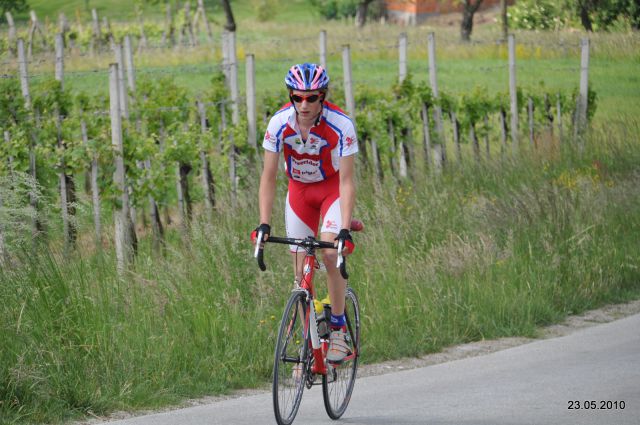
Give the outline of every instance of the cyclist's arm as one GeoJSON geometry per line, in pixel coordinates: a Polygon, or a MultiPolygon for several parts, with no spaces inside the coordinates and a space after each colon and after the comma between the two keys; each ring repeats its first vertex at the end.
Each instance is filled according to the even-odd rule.
{"type": "Polygon", "coordinates": [[[263,169],[260,180],[259,197],[260,223],[270,224],[271,215],[276,191],[276,178],[278,169],[279,153],[266,150],[265,149],[263,169]]]}
{"type": "Polygon", "coordinates": [[[355,159],[355,155],[348,155],[340,158],[339,168],[340,178],[340,202],[342,227],[348,229],[352,219],[352,215],[355,204],[355,192],[356,192],[354,179],[355,159]]]}

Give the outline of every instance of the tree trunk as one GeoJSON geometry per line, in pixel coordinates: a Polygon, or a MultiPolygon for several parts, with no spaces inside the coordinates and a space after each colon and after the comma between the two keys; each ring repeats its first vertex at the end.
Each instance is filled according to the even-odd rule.
{"type": "Polygon", "coordinates": [[[580,14],[580,16],[581,22],[586,31],[591,32],[593,31],[591,20],[589,14],[589,9],[585,1],[581,1],[583,2],[579,2],[580,14]]]}
{"type": "Polygon", "coordinates": [[[464,0],[463,5],[463,16],[461,24],[461,37],[463,41],[469,41],[473,28],[473,18],[475,13],[478,9],[482,2],[482,0],[476,0],[475,4],[472,0],[464,0]]]}
{"type": "Polygon", "coordinates": [[[227,31],[234,32],[236,31],[236,26],[233,14],[229,0],[221,0],[224,10],[226,18],[226,22],[224,27],[227,31]]]}
{"type": "Polygon", "coordinates": [[[501,17],[502,35],[504,40],[507,40],[508,34],[508,25],[507,4],[507,0],[501,0],[500,3],[501,13],[501,17]]]}
{"type": "Polygon", "coordinates": [[[363,28],[366,23],[366,22],[369,4],[374,0],[363,0],[358,4],[356,16],[356,23],[358,28],[363,28]]]}

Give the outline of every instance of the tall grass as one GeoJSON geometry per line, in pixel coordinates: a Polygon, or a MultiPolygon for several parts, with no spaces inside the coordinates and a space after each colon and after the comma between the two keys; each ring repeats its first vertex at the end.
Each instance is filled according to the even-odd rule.
{"type": "MultiPolygon", "coordinates": [[[[361,300],[363,319],[363,362],[430,353],[453,343],[513,335],[535,336],[537,326],[555,322],[571,313],[640,296],[640,153],[636,137],[640,124],[637,120],[594,130],[582,150],[565,143],[550,152],[524,152],[519,158],[480,163],[451,164],[441,175],[428,175],[418,166],[413,182],[376,181],[365,167],[360,167],[357,215],[365,221],[367,230],[356,236],[357,249],[349,262],[353,285],[361,300]]],[[[34,249],[26,245],[23,254],[14,252],[13,267],[4,267],[0,272],[0,423],[58,423],[74,417],[179,403],[182,399],[261,385],[270,379],[272,345],[280,313],[291,287],[290,261],[284,247],[267,246],[267,273],[260,273],[252,260],[248,233],[257,220],[256,187],[249,183],[234,210],[222,199],[213,223],[194,223],[186,239],[171,228],[164,257],[153,256],[145,238],[135,265],[124,278],[118,278],[111,248],[100,253],[78,252],[69,259],[54,249],[34,249]]],[[[281,201],[274,212],[274,233],[284,234],[281,201]]],[[[279,180],[279,201],[284,200],[284,179],[279,180]]]]}

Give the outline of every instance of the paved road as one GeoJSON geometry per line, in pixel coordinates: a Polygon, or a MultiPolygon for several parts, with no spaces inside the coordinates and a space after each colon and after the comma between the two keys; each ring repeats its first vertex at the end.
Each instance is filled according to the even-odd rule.
{"type": "MultiPolygon", "coordinates": [[[[538,341],[486,355],[395,373],[358,379],[350,406],[340,422],[331,421],[324,411],[320,386],[306,392],[295,423],[307,425],[326,424],[406,425],[423,424],[491,425],[506,424],[640,424],[640,314],[624,319],[584,329],[567,336],[538,341]],[[569,405],[575,400],[583,407],[584,401],[595,401],[597,408],[605,401],[618,402],[618,410],[569,410],[569,405]]],[[[274,424],[270,392],[169,412],[109,423],[113,425],[152,425],[274,424]]]]}

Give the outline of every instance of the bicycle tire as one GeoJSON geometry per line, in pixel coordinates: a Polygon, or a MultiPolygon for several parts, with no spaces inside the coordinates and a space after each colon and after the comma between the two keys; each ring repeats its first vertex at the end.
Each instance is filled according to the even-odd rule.
{"type": "Polygon", "coordinates": [[[335,420],[340,418],[346,410],[352,394],[355,382],[360,352],[360,318],[359,303],[355,292],[349,287],[346,292],[345,309],[345,314],[347,322],[347,331],[348,335],[351,339],[354,350],[354,356],[338,365],[327,364],[328,370],[322,381],[324,403],[326,412],[330,418],[335,420]]]}
{"type": "Polygon", "coordinates": [[[290,425],[294,420],[299,408],[304,389],[309,362],[309,326],[308,328],[306,293],[302,291],[294,291],[290,297],[284,310],[279,330],[274,356],[272,390],[274,411],[276,420],[279,425],[290,425]]]}

